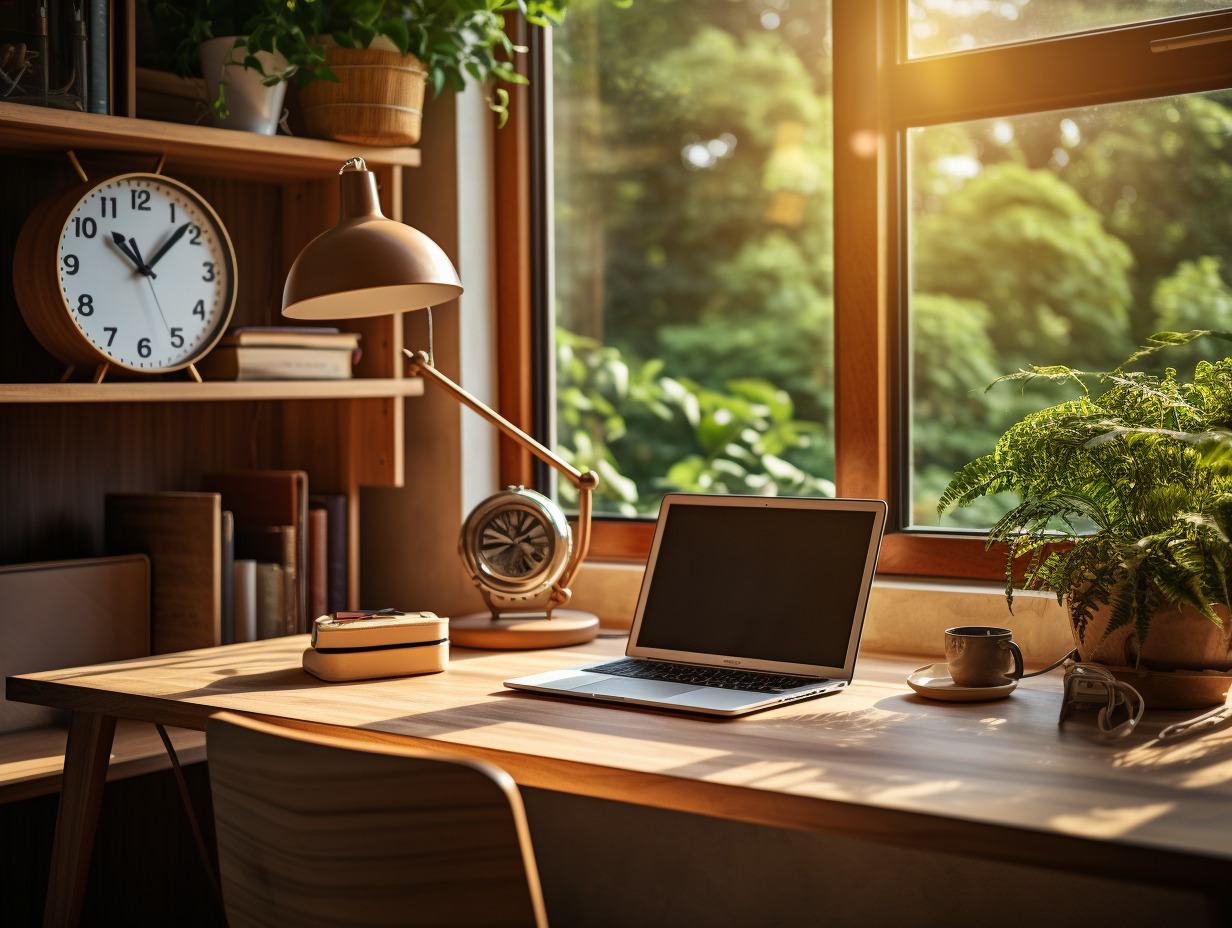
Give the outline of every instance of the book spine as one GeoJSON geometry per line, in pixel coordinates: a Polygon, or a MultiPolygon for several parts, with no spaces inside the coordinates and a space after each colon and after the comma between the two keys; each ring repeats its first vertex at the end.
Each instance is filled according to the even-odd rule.
{"type": "Polygon", "coordinates": [[[349,579],[349,512],[348,499],[345,494],[313,494],[310,498],[310,505],[325,510],[327,514],[327,599],[326,614],[350,610],[349,579]]]}
{"type": "Polygon", "coordinates": [[[257,640],[257,561],[249,559],[237,559],[234,563],[234,642],[245,642],[257,640]]]}
{"type": "Polygon", "coordinates": [[[308,514],[308,561],[307,565],[308,585],[309,623],[328,612],[328,515],[326,509],[310,507],[308,514]]]}
{"type": "Polygon", "coordinates": [[[284,634],[286,619],[286,582],[282,566],[276,563],[261,562],[256,564],[256,636],[260,640],[278,637],[284,634]]]}
{"type": "Polygon", "coordinates": [[[110,33],[110,0],[89,0],[87,53],[88,59],[88,85],[87,110],[92,113],[105,114],[110,113],[110,90],[109,83],[111,38],[110,33]]]}
{"type": "Polygon", "coordinates": [[[243,346],[239,347],[222,346],[215,349],[199,362],[198,369],[204,378],[214,380],[330,380],[351,379],[354,353],[348,349],[243,346]]]}
{"type": "Polygon", "coordinates": [[[221,514],[221,557],[220,636],[221,644],[230,644],[235,642],[235,588],[234,523],[233,513],[225,509],[221,514]]]}

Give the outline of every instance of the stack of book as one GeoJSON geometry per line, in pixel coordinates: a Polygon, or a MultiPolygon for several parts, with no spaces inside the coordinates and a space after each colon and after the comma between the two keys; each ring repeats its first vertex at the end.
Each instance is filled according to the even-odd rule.
{"type": "Polygon", "coordinates": [[[306,632],[309,628],[308,577],[308,499],[307,476],[302,470],[268,471],[234,471],[206,474],[201,478],[204,490],[220,493],[222,505],[234,513],[234,605],[231,634],[222,636],[238,642],[306,632]]]}
{"type": "Polygon", "coordinates": [[[230,330],[212,351],[195,366],[203,378],[214,380],[334,380],[351,378],[353,365],[358,360],[360,335],[356,333],[344,333],[335,328],[317,327],[241,327],[230,330]]]}
{"type": "Polygon", "coordinates": [[[202,492],[161,492],[106,494],[106,546],[109,554],[146,554],[150,561],[152,653],[162,653],[308,632],[317,616],[345,609],[350,598],[348,560],[348,498],[341,494],[308,494],[307,475],[302,470],[213,472],[202,477],[202,492]]]}

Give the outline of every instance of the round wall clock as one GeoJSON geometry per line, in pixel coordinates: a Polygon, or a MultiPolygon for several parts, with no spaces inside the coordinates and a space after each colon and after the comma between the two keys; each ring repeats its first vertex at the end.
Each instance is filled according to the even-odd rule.
{"type": "Polygon", "coordinates": [[[234,248],[219,216],[201,196],[185,184],[157,173],[129,173],[69,188],[41,203],[22,227],[14,257],[14,287],[21,312],[32,333],[54,356],[68,364],[114,365],[134,372],[159,373],[185,368],[206,354],[223,334],[234,309],[237,291],[234,248]]]}

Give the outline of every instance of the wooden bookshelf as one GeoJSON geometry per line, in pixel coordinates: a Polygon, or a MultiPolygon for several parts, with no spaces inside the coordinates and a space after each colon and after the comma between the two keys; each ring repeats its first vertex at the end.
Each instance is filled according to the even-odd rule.
{"type": "Polygon", "coordinates": [[[15,403],[131,403],[265,400],[342,399],[413,397],[423,395],[422,379],[357,378],[350,380],[286,381],[260,381],[234,382],[228,381],[143,383],[139,382],[108,383],[0,384],[0,404],[15,403]]]}
{"type": "MultiPolygon", "coordinates": [[[[423,394],[422,381],[404,376],[402,318],[390,315],[340,324],[361,334],[362,355],[350,381],[193,382],[182,372],[151,379],[108,377],[96,384],[80,369],[69,382],[60,382],[65,368],[32,337],[18,309],[10,282],[0,288],[0,428],[8,448],[0,473],[0,564],[97,556],[103,553],[103,498],[106,493],[198,489],[202,473],[232,469],[296,469],[308,472],[310,493],[345,494],[349,502],[352,605],[359,604],[359,491],[362,486],[397,487],[403,483],[403,400],[423,394]]],[[[231,326],[280,325],[281,292],[288,269],[303,246],[338,220],[338,170],[349,157],[362,157],[377,176],[384,215],[401,220],[405,171],[421,163],[418,149],[379,148],[133,118],[70,112],[0,102],[0,279],[11,282],[15,242],[27,215],[42,199],[81,180],[65,152],[72,151],[91,180],[133,171],[161,170],[198,190],[220,214],[235,243],[239,297],[231,326]]]]}
{"type": "MultiPolygon", "coordinates": [[[[319,180],[351,157],[363,157],[370,168],[419,166],[421,153],[415,148],[382,148],[306,138],[261,135],[216,128],[68,111],[0,102],[0,148],[9,151],[51,152],[81,147],[95,151],[167,156],[166,173],[180,171],[258,181],[319,180]]],[[[140,169],[148,169],[148,158],[139,160],[140,169]]]]}

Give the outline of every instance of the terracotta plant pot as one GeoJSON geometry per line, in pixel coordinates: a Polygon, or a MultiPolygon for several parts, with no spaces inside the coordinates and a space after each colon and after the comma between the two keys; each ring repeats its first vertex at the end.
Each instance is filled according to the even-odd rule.
{"type": "MultiPolygon", "coordinates": [[[[1140,692],[1147,708],[1200,708],[1223,703],[1232,682],[1232,639],[1207,618],[1188,606],[1166,606],[1154,614],[1141,652],[1129,626],[1124,626],[1105,636],[1111,609],[1105,605],[1093,615],[1081,640],[1071,621],[1076,646],[1083,661],[1105,665],[1116,677],[1140,692]]],[[[1229,620],[1228,607],[1221,605],[1214,608],[1227,629],[1229,620]]]]}
{"type": "Polygon", "coordinates": [[[413,145],[419,141],[425,92],[426,69],[416,56],[382,48],[350,49],[327,45],[325,63],[339,78],[338,82],[317,80],[301,88],[299,94],[306,132],[309,136],[376,146],[413,145]]]}

